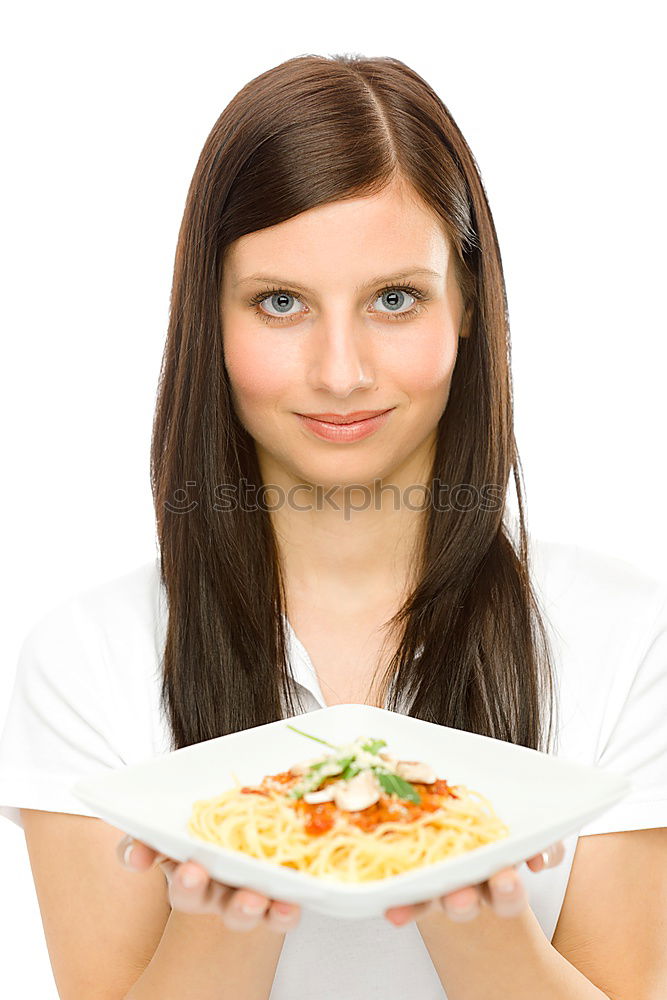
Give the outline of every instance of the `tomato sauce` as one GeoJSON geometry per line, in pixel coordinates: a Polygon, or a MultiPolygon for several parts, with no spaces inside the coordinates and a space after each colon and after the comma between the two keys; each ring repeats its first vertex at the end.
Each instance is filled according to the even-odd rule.
{"type": "MultiPolygon", "coordinates": [[[[383,822],[411,822],[442,807],[448,798],[459,797],[445,779],[439,779],[431,784],[411,782],[421,801],[416,803],[383,792],[377,802],[363,810],[355,811],[338,810],[334,802],[308,803],[301,799],[288,799],[290,804],[305,821],[305,831],[312,836],[321,835],[332,828],[338,815],[366,832],[373,832],[383,822]]],[[[280,791],[299,782],[302,776],[293,776],[288,770],[264,778],[258,787],[243,786],[241,792],[268,795],[270,787],[280,786],[280,791]]],[[[320,788],[340,779],[338,774],[324,779],[320,788]]]]}

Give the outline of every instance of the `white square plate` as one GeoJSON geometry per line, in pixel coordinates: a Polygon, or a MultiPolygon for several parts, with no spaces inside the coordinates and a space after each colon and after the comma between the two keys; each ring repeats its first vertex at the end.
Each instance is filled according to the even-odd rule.
{"type": "Polygon", "coordinates": [[[626,776],[579,764],[499,740],[427,722],[373,706],[346,704],[327,707],[183,748],[128,767],[78,780],[70,790],[103,819],[177,861],[196,860],[220,883],[250,888],[271,898],[293,902],[321,914],[344,918],[381,917],[387,908],[426,900],[487,879],[501,868],[517,864],[576,831],[627,795],[632,786],[626,776]],[[463,784],[485,795],[510,830],[510,836],[452,858],[386,878],[358,884],[330,881],[196,839],[186,829],[194,800],[213,797],[234,786],[233,773],[244,784],[258,784],[265,775],[285,770],[298,761],[315,757],[326,749],[289,729],[287,723],[339,746],[361,736],[385,739],[388,751],[402,759],[427,761],[450,785],[463,784]]]}

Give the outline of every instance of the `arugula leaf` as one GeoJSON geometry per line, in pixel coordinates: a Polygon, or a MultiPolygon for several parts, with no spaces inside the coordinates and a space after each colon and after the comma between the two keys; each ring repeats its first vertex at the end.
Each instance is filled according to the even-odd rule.
{"type": "Polygon", "coordinates": [[[314,790],[321,784],[322,776],[318,773],[319,767],[305,773],[298,784],[294,786],[290,793],[290,795],[296,798],[301,798],[304,794],[314,790]]]}
{"type": "Polygon", "coordinates": [[[399,776],[393,773],[383,771],[378,768],[374,768],[375,773],[378,780],[383,789],[389,794],[394,794],[403,799],[419,804],[421,800],[420,796],[414,786],[399,776]]]}
{"type": "Polygon", "coordinates": [[[311,775],[325,766],[329,765],[334,757],[330,756],[321,761],[316,762],[310,765],[307,772],[304,773],[307,775],[311,775]]]}
{"type": "Polygon", "coordinates": [[[368,752],[373,754],[377,754],[379,750],[383,747],[387,746],[386,740],[380,739],[370,739],[363,744],[362,745],[362,749],[368,752]]]}
{"type": "Polygon", "coordinates": [[[361,767],[357,763],[355,758],[350,758],[343,771],[342,776],[341,776],[343,780],[348,780],[357,774],[361,771],[361,767]]]}

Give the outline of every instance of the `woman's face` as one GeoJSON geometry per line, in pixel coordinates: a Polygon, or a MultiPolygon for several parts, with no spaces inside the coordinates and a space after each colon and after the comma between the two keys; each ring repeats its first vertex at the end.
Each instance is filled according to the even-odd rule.
{"type": "Polygon", "coordinates": [[[395,480],[420,457],[430,454],[439,420],[447,403],[463,316],[463,300],[454,274],[453,252],[439,222],[416,197],[395,185],[378,195],[320,206],[278,225],[242,237],[228,248],[221,298],[224,355],[238,417],[256,443],[263,483],[283,483],[287,480],[325,485],[370,484],[376,479],[395,480]],[[320,439],[297,414],[343,413],[392,409],[378,430],[360,440],[341,442],[320,439]]]}

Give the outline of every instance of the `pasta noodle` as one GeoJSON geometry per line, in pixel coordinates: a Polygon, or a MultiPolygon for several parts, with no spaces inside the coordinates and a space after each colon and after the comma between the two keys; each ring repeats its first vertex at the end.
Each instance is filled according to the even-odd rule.
{"type": "MultiPolygon", "coordinates": [[[[353,787],[340,779],[346,772],[338,765],[338,775],[321,771],[326,777],[314,780],[319,791],[308,798],[293,795],[303,783],[303,772],[293,769],[266,776],[258,786],[243,786],[234,775],[235,786],[211,798],[194,801],[187,829],[191,834],[203,840],[329,880],[357,883],[380,879],[450,858],[506,837],[510,831],[484,795],[464,785],[452,786],[430,774],[430,780],[398,784],[399,794],[381,789],[371,804],[363,808],[343,808],[331,797],[339,789],[353,787]],[[411,790],[407,799],[399,793],[404,787],[411,790]]],[[[357,785],[377,782],[367,771],[366,779],[357,778],[357,785]]],[[[420,762],[400,762],[398,766],[416,765],[420,762]]],[[[390,774],[396,779],[396,767],[390,774]]]]}

